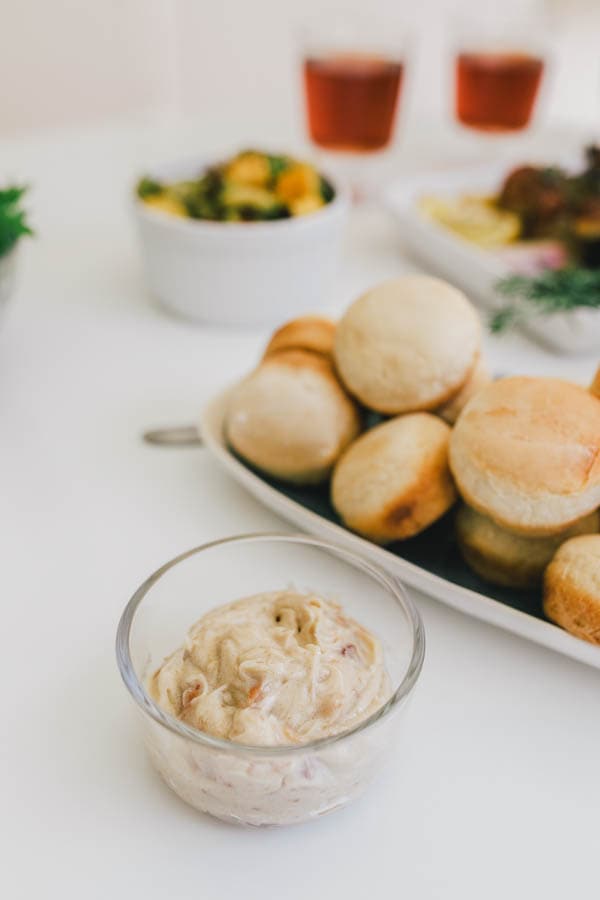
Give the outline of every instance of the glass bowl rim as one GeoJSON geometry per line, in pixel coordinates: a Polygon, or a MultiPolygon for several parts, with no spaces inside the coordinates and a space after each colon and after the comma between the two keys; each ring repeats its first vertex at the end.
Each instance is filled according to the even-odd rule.
{"type": "Polygon", "coordinates": [[[174,557],[155,570],[134,593],[125,607],[118,624],[116,639],[116,657],[121,678],[137,706],[157,723],[170,731],[195,743],[233,753],[250,753],[262,756],[296,754],[319,749],[342,741],[366,729],[387,716],[414,688],[422,668],[425,650],[425,634],[421,616],[400,581],[379,569],[354,552],[330,542],[301,533],[257,532],[230,536],[201,544],[174,557]],[[350,729],[305,743],[270,746],[245,744],[216,737],[189,726],[165,712],[150,696],[134,670],[130,652],[130,635],[136,612],[153,585],[172,568],[199,553],[225,545],[268,541],[308,545],[342,558],[346,562],[370,576],[391,594],[404,613],[412,633],[412,649],[409,663],[403,678],[392,695],[379,709],[350,729]]]}

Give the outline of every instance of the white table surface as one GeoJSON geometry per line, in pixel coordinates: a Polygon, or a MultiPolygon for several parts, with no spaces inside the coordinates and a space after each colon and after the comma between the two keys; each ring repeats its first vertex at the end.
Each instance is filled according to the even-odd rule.
{"type": "MultiPolygon", "coordinates": [[[[135,171],[176,146],[163,132],[132,128],[0,144],[1,177],[12,174],[32,180],[39,238],[23,250],[20,286],[0,332],[0,494],[3,508],[2,621],[2,812],[6,858],[0,869],[1,895],[10,898],[220,898],[407,898],[411,900],[590,897],[598,894],[600,717],[598,672],[466,617],[413,592],[427,627],[428,651],[405,742],[392,769],[355,805],[311,824],[285,829],[236,830],[193,812],[168,791],[145,761],[133,709],[116,670],[113,643],[118,616],[131,593],[154,568],[183,549],[226,534],[287,527],[243,492],[199,449],[153,449],[140,442],[140,431],[150,425],[190,421],[213,393],[253,365],[267,333],[200,329],[162,315],[145,297],[127,211],[126,187],[135,171]]],[[[348,300],[366,285],[407,268],[394,228],[383,213],[364,211],[354,216],[337,301],[348,300]]],[[[558,358],[517,336],[487,341],[489,358],[495,370],[562,374],[588,380],[596,360],[558,358]]]]}

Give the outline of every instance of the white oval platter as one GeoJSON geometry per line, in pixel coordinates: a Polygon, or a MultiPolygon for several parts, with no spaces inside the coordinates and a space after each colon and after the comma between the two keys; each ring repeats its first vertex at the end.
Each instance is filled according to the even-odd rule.
{"type": "Polygon", "coordinates": [[[241,485],[263,504],[304,531],[355,551],[410,586],[465,614],[479,619],[596,668],[600,668],[600,648],[576,638],[549,622],[434,574],[390,551],[352,533],[342,526],[312,511],[289,497],[248,468],[233,455],[225,442],[223,424],[229,391],[225,391],[212,400],[204,410],[199,427],[203,443],[213,458],[241,485]]]}

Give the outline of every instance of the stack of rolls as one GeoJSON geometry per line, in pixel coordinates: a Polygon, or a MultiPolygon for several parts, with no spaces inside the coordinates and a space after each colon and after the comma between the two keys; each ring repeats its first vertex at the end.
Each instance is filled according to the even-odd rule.
{"type": "MultiPolygon", "coordinates": [[[[547,616],[579,636],[600,643],[600,628],[589,627],[574,598],[580,595],[572,569],[568,576],[574,581],[570,592],[564,588],[567,562],[575,558],[568,547],[586,547],[590,535],[592,548],[598,544],[600,492],[600,403],[596,392],[559,379],[535,377],[508,377],[489,384],[466,407],[453,429],[449,454],[450,467],[465,505],[457,512],[456,527],[459,547],[467,564],[486,581],[511,587],[530,588],[544,584],[544,606],[547,616]]],[[[600,610],[600,557],[598,553],[596,576],[596,601],[600,610]]],[[[592,607],[588,589],[587,611],[592,607]]]]}
{"type": "Polygon", "coordinates": [[[525,536],[498,525],[490,517],[479,512],[464,503],[456,513],[456,530],[459,547],[467,564],[484,580],[503,586],[518,588],[533,588],[540,584],[545,569],[560,546],[568,539],[577,535],[594,533],[599,531],[599,513],[595,510],[556,534],[539,536],[525,536]]]}
{"type": "Polygon", "coordinates": [[[600,534],[587,534],[569,539],[561,545],[545,571],[544,580],[544,609],[548,617],[576,636],[589,642],[600,645],[600,534]]]}
{"type": "Polygon", "coordinates": [[[480,321],[473,307],[462,293],[439,279],[413,275],[384,282],[356,300],[337,324],[321,317],[309,316],[288,322],[273,335],[257,368],[237,388],[232,395],[225,425],[227,440],[236,452],[256,468],[274,477],[298,484],[316,484],[331,477],[332,504],[347,526],[373,541],[383,544],[413,536],[445,514],[458,498],[447,460],[451,426],[468,400],[489,380],[482,360],[480,321]],[[362,435],[367,409],[388,419],[362,435]]]}
{"type": "Polygon", "coordinates": [[[290,483],[310,485],[330,481],[331,503],[344,525],[364,537],[381,545],[414,537],[443,516],[460,500],[455,520],[458,547],[467,565],[484,580],[513,588],[541,588],[545,574],[546,615],[580,636],[600,635],[600,368],[590,390],[554,378],[508,377],[491,382],[482,353],[480,320],[464,293],[436,278],[411,274],[382,283],[359,297],[336,323],[314,315],[288,322],[272,336],[257,367],[232,393],[225,426],[227,440],[237,454],[263,473],[290,483]],[[572,544],[591,570],[594,551],[598,559],[596,577],[597,625],[580,624],[591,608],[590,578],[586,583],[584,613],[569,606],[566,582],[572,544]],[[375,413],[378,424],[365,429],[375,413]]]}
{"type": "Polygon", "coordinates": [[[487,379],[481,356],[481,330],[478,316],[464,294],[439,279],[414,275],[387,281],[364,294],[353,303],[338,323],[335,337],[334,354],[337,370],[347,390],[362,406],[391,418],[362,435],[341,456],[334,469],[331,490],[332,504],[347,527],[380,544],[413,537],[441,517],[453,505],[457,496],[448,464],[448,446],[452,423],[465,403],[487,379]]]}
{"type": "Polygon", "coordinates": [[[259,470],[282,480],[300,484],[315,484],[327,479],[336,460],[361,430],[361,420],[357,406],[344,390],[334,369],[332,354],[335,324],[327,319],[310,316],[286,324],[273,335],[257,368],[238,385],[231,397],[226,422],[226,438],[236,452],[259,470]]]}

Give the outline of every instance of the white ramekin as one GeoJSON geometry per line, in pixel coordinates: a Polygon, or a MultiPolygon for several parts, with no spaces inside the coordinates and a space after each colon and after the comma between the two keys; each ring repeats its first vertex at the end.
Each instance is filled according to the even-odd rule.
{"type": "MultiPolygon", "coordinates": [[[[349,196],[345,187],[327,174],[335,193],[334,199],[320,210],[302,217],[263,222],[232,223],[185,219],[156,210],[136,199],[134,210],[140,237],[143,262],[147,284],[151,292],[167,310],[184,317],[206,323],[232,325],[271,324],[330,305],[343,230],[349,206],[349,196]]],[[[196,176],[208,162],[197,159],[193,164],[182,163],[154,170],[151,175],[159,180],[181,180],[196,176]]]]}

